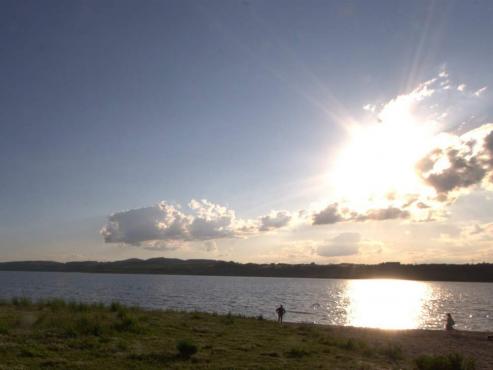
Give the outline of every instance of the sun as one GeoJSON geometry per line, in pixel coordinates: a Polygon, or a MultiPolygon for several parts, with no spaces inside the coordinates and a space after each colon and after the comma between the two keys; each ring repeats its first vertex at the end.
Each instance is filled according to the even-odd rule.
{"type": "Polygon", "coordinates": [[[397,98],[382,109],[377,118],[372,122],[353,125],[348,128],[348,142],[342,147],[337,156],[334,166],[329,174],[329,180],[337,194],[355,207],[365,208],[370,201],[374,205],[379,200],[388,198],[392,193],[410,194],[419,190],[422,184],[415,171],[416,163],[431,149],[437,128],[435,122],[421,118],[412,111],[412,102],[405,99],[401,101],[397,98]]]}

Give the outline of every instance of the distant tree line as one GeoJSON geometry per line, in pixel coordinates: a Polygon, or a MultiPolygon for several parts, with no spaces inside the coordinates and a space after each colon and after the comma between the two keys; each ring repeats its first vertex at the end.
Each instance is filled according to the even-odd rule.
{"type": "Polygon", "coordinates": [[[237,276],[320,278],[362,279],[373,278],[393,278],[415,280],[493,282],[493,264],[489,263],[469,264],[403,264],[396,262],[390,262],[372,265],[358,264],[296,264],[274,263],[266,264],[242,263],[202,259],[186,260],[163,258],[144,259],[132,259],[110,262],[85,261],[64,263],[48,261],[25,261],[0,263],[0,270],[21,271],[46,271],[102,273],[132,273],[196,275],[237,276]]]}

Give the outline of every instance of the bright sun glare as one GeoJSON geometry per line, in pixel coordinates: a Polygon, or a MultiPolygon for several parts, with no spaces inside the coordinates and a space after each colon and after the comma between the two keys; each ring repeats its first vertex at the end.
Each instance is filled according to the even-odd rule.
{"type": "Polygon", "coordinates": [[[335,187],[336,193],[354,206],[359,207],[366,207],[370,198],[374,204],[391,192],[406,193],[411,193],[419,190],[420,182],[415,171],[415,165],[420,158],[425,155],[431,146],[436,126],[435,122],[422,120],[412,112],[412,103],[407,96],[401,96],[387,105],[378,116],[378,122],[351,126],[348,130],[350,139],[338,156],[336,163],[329,180],[335,187]]]}
{"type": "Polygon", "coordinates": [[[423,309],[424,305],[430,298],[431,291],[427,284],[422,282],[385,279],[377,279],[373,280],[348,280],[347,295],[350,303],[348,309],[348,324],[353,326],[372,327],[387,329],[409,329],[419,327],[424,314],[423,309]]]}

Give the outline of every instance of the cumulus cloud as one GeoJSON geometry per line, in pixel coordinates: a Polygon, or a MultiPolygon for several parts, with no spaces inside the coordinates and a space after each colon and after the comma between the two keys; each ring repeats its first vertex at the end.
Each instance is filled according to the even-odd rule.
{"type": "Polygon", "coordinates": [[[481,185],[484,180],[491,182],[491,177],[493,173],[493,124],[486,124],[459,136],[448,136],[448,143],[441,147],[434,149],[417,164],[417,171],[426,184],[434,188],[438,196],[438,199],[447,200],[449,193],[467,189],[475,185],[481,185]]]}
{"type": "Polygon", "coordinates": [[[342,233],[338,235],[330,240],[325,244],[319,246],[317,250],[318,255],[325,257],[334,257],[349,256],[353,255],[358,254],[360,241],[361,241],[361,235],[358,233],[353,233],[350,232],[346,233],[342,233]]]}
{"type": "MultiPolygon", "coordinates": [[[[226,207],[216,204],[204,199],[205,200],[192,200],[188,205],[189,212],[182,211],[180,206],[170,204],[164,201],[154,206],[113,213],[100,231],[106,243],[121,243],[135,245],[145,242],[145,248],[152,250],[170,250],[175,249],[178,242],[199,241],[205,241],[224,238],[232,238],[248,236],[260,232],[278,229],[288,225],[292,217],[288,211],[273,211],[268,215],[261,217],[257,220],[242,219],[237,218],[234,211],[226,207]]],[[[207,248],[211,249],[209,243],[207,248]]]]}
{"type": "Polygon", "coordinates": [[[222,238],[238,237],[252,231],[255,227],[250,221],[237,219],[233,210],[224,207],[205,200],[192,200],[189,205],[190,213],[184,213],[179,206],[173,205],[166,202],[161,202],[154,206],[114,213],[109,218],[107,223],[100,232],[106,243],[121,243],[138,245],[142,242],[157,241],[166,241],[170,242],[183,241],[201,241],[222,238]]]}
{"type": "Polygon", "coordinates": [[[288,225],[292,218],[291,214],[287,211],[273,211],[268,215],[264,216],[259,219],[260,223],[259,228],[260,231],[266,231],[283,227],[288,225]]]}
{"type": "Polygon", "coordinates": [[[344,218],[340,215],[337,202],[329,205],[324,209],[317,213],[313,214],[313,224],[316,225],[333,224],[344,220],[344,218]]]}

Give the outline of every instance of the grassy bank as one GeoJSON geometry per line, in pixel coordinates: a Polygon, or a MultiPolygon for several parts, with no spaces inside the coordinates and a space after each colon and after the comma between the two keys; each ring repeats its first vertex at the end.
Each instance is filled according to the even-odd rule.
{"type": "Polygon", "coordinates": [[[74,369],[201,369],[241,369],[245,368],[266,369],[439,369],[476,369],[474,360],[457,354],[451,355],[424,357],[424,353],[408,352],[405,347],[406,342],[399,342],[395,336],[387,334],[364,336],[370,332],[364,329],[360,332],[348,329],[307,324],[288,324],[281,326],[274,322],[256,318],[248,318],[231,315],[222,315],[168,311],[147,311],[135,308],[127,308],[115,303],[109,306],[68,303],[56,300],[34,303],[22,298],[0,303],[0,369],[33,369],[37,368],[74,369]]]}

